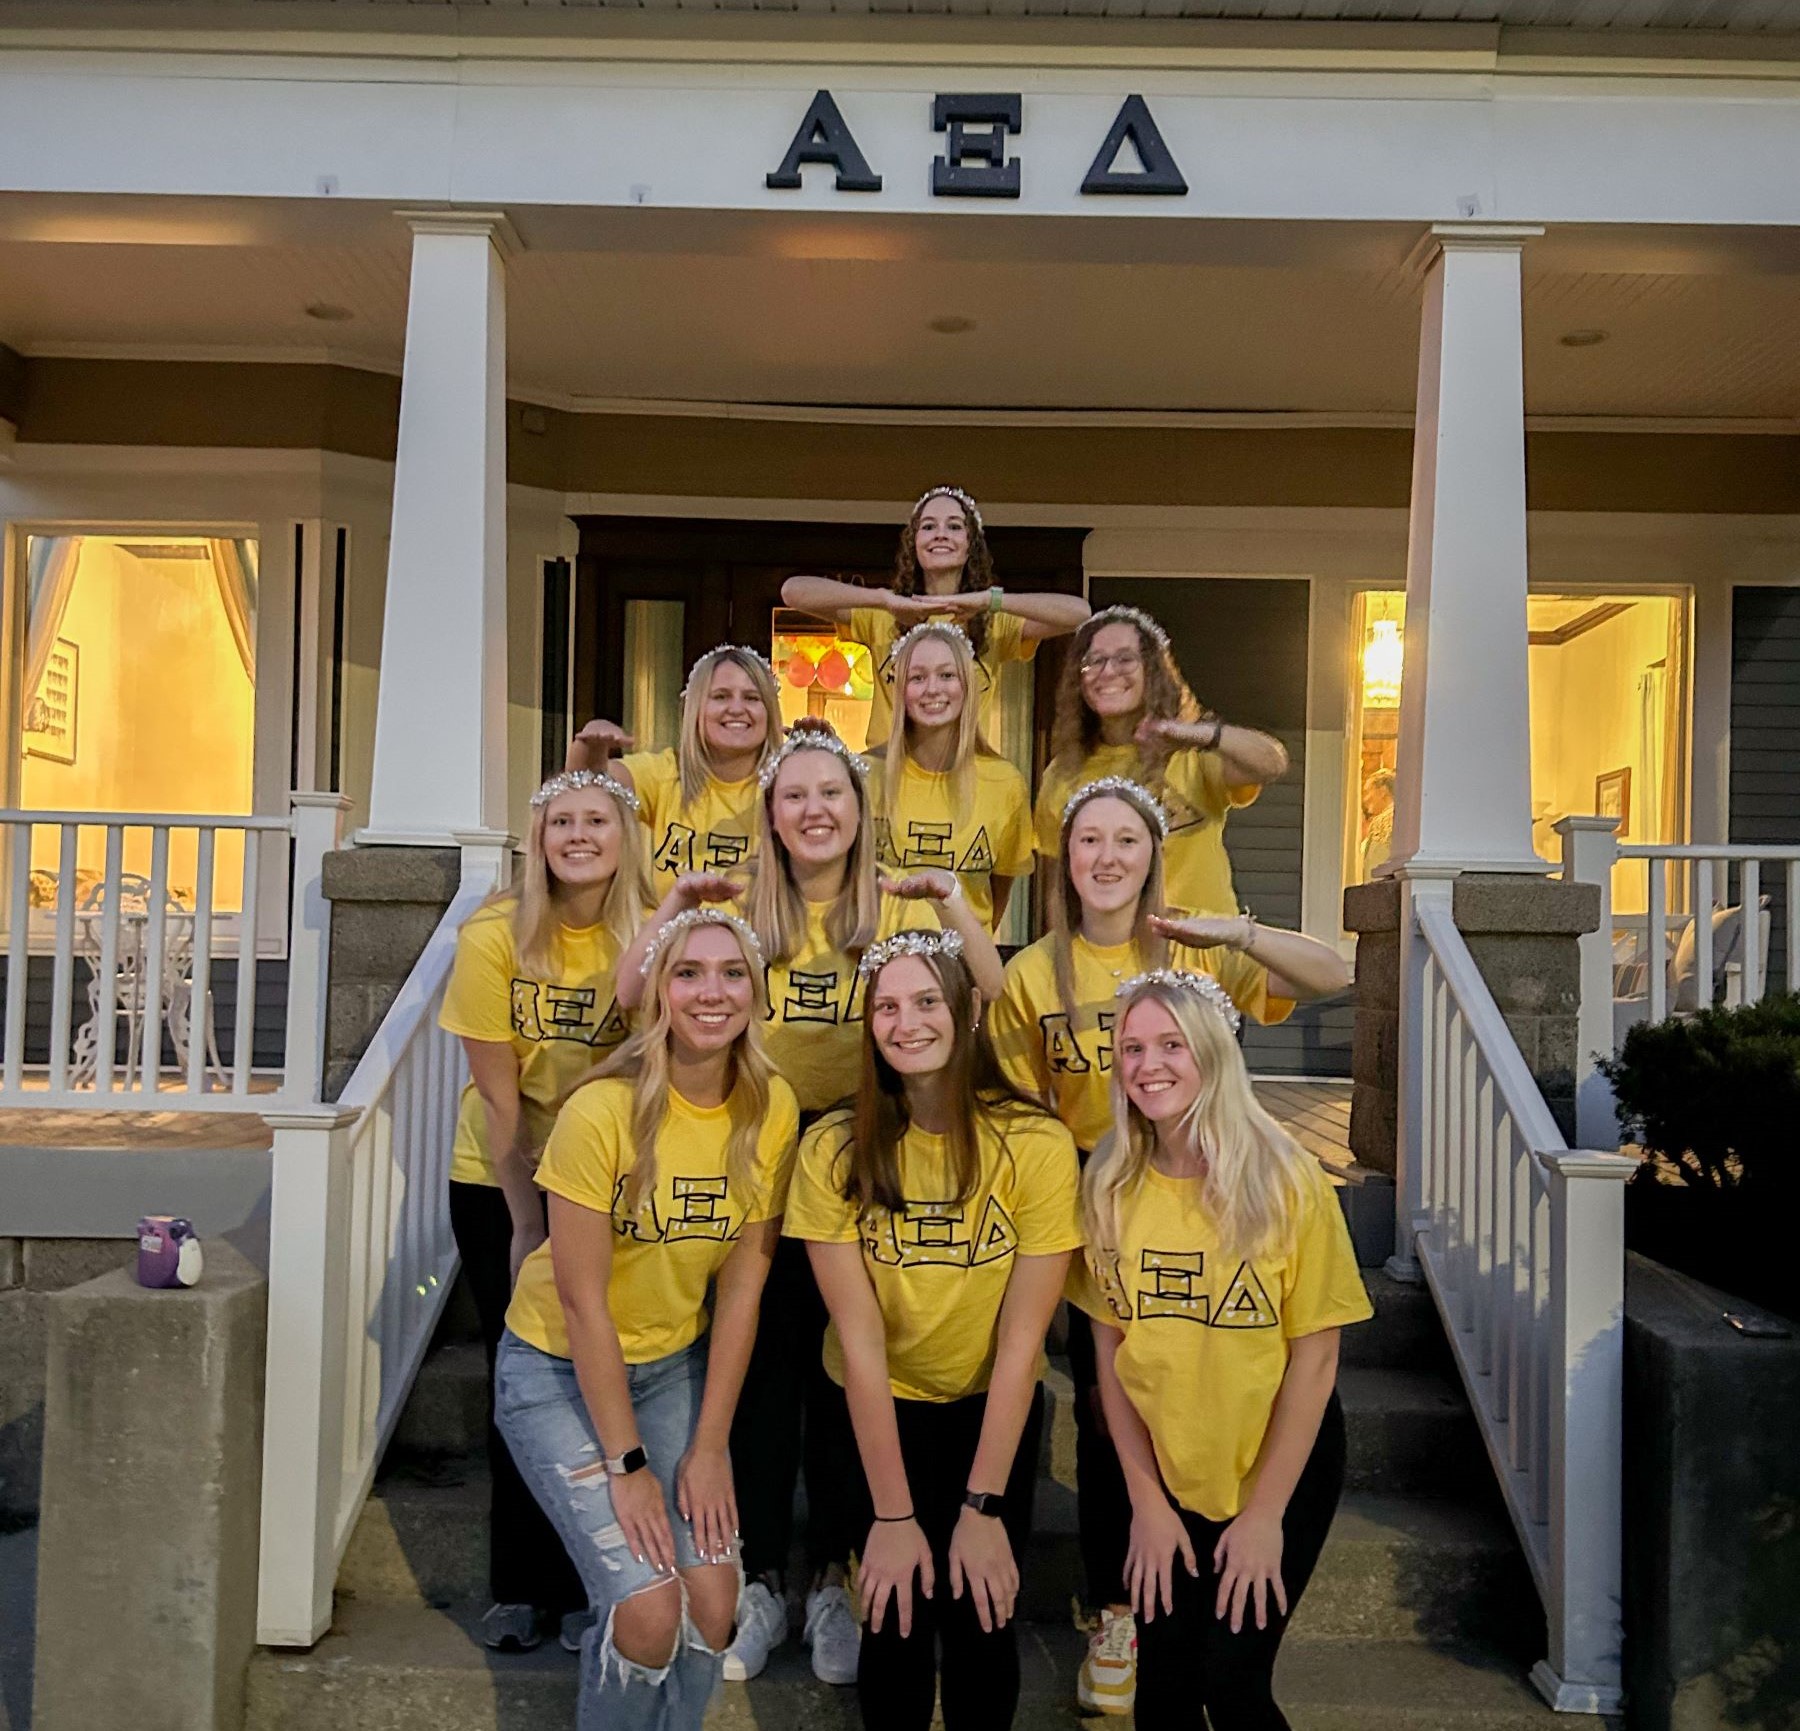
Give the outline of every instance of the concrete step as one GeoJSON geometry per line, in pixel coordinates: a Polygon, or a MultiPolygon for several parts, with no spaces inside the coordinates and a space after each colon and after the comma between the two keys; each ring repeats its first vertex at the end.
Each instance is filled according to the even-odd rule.
{"type": "MultiPolygon", "coordinates": [[[[330,1633],[309,1652],[263,1651],[251,1663],[247,1683],[246,1731],[496,1731],[570,1723],[576,1690],[576,1663],[552,1643],[527,1656],[491,1656],[472,1636],[475,1606],[439,1611],[417,1606],[344,1603],[330,1633]]],[[[1477,1646],[1309,1639],[1296,1635],[1285,1645],[1276,1680],[1280,1698],[1296,1731],[1547,1731],[1557,1720],[1537,1699],[1519,1666],[1477,1646]]],[[[776,1654],[764,1676],[748,1686],[722,1685],[707,1716],[711,1731],[743,1731],[779,1723],[786,1731],[849,1731],[860,1724],[853,1689],[834,1689],[813,1680],[802,1652],[791,1644],[776,1654]]],[[[1083,1638],[1066,1622],[1021,1624],[1023,1687],[1018,1731],[1044,1731],[1082,1723],[1072,1699],[1083,1638]]]]}

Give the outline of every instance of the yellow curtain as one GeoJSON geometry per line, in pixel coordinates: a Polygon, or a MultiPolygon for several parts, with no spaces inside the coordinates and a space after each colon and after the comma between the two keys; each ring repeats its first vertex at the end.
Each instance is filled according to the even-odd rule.
{"type": "Polygon", "coordinates": [[[256,573],[254,548],[251,543],[228,539],[209,539],[207,544],[222,606],[244,671],[253,685],[255,680],[255,655],[256,573]]]}

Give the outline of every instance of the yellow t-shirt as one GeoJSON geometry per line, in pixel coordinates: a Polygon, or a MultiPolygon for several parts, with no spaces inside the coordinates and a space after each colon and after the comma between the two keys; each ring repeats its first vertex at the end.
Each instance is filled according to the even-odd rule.
{"type": "MultiPolygon", "coordinates": [[[[1073,1141],[1060,1123],[1025,1106],[1013,1106],[975,1116],[980,1172],[968,1201],[952,1203],[947,1138],[909,1129],[901,1144],[900,1165],[907,1201],[901,1217],[875,1207],[860,1222],[842,1187],[851,1134],[849,1113],[832,1114],[810,1128],[802,1142],[783,1230],[790,1237],[829,1243],[859,1243],[884,1321],[891,1392],[900,1399],[947,1402],[985,1391],[996,1355],[998,1317],[1016,1255],[1049,1255],[1079,1247],[1078,1170],[1073,1141]]],[[[844,1384],[844,1356],[834,1325],[825,1334],[824,1367],[835,1382],[844,1384]]]]}
{"type": "MultiPolygon", "coordinates": [[[[1004,995],[992,1008],[989,1025],[997,1058],[1016,1087],[1048,1097],[1083,1151],[1091,1152],[1113,1125],[1111,1096],[1115,992],[1119,984],[1144,970],[1136,943],[1100,948],[1077,934],[1070,945],[1077,1005],[1072,1019],[1058,995],[1052,937],[1046,936],[1018,952],[1006,967],[1004,995]]],[[[1216,977],[1243,1014],[1260,1023],[1279,1023],[1292,1013],[1294,1001],[1270,995],[1268,969],[1242,952],[1221,945],[1195,950],[1171,945],[1169,967],[1209,973],[1216,977]]]]}
{"type": "MultiPolygon", "coordinates": [[[[746,1224],[781,1215],[792,1171],[798,1119],[792,1090],[774,1077],[747,1192],[741,1192],[727,1171],[730,1103],[703,1109],[669,1088],[666,1111],[656,1140],[657,1178],[651,1194],[635,1216],[619,1214],[623,1185],[637,1163],[631,1129],[634,1083],[626,1078],[607,1078],[578,1089],[559,1114],[537,1174],[542,1188],[613,1218],[613,1245],[607,1303],[627,1364],[661,1359],[692,1343],[709,1327],[708,1288],[746,1224]]],[[[566,1323],[556,1288],[551,1243],[545,1242],[524,1261],[507,1314],[506,1325],[527,1342],[556,1357],[570,1357],[566,1323]]]]}
{"type": "MultiPolygon", "coordinates": [[[[847,625],[841,627],[841,636],[870,648],[874,679],[866,742],[871,751],[885,743],[891,730],[893,709],[892,648],[902,633],[894,616],[880,608],[853,608],[847,625]]],[[[984,738],[995,746],[1001,668],[1005,663],[1030,660],[1035,654],[1038,640],[1026,635],[1022,619],[1005,611],[986,615],[985,641],[976,661],[980,726],[984,738]]]]}
{"type": "Polygon", "coordinates": [[[992,926],[992,878],[1029,876],[1034,864],[1027,792],[1024,779],[1010,762],[998,757],[979,755],[973,759],[973,774],[967,808],[957,812],[954,775],[923,770],[909,759],[905,767],[896,810],[890,820],[885,808],[884,770],[873,772],[871,792],[877,805],[878,860],[885,869],[903,873],[930,867],[956,872],[972,909],[983,924],[992,926]]]}
{"type": "MultiPolygon", "coordinates": [[[[1233,915],[1240,911],[1224,841],[1224,824],[1231,809],[1253,803],[1261,789],[1253,785],[1228,785],[1218,752],[1187,749],[1171,754],[1158,795],[1169,815],[1170,828],[1164,849],[1165,896],[1168,907],[1190,913],[1233,915]]],[[[1072,794],[1089,781],[1115,775],[1142,782],[1145,774],[1137,745],[1100,745],[1083,758],[1056,757],[1045,769],[1035,809],[1036,847],[1051,861],[1059,857],[1063,812],[1072,794]]]]}
{"type": "Polygon", "coordinates": [[[653,901],[660,901],[681,874],[698,871],[728,872],[750,865],[759,846],[761,791],[756,775],[731,784],[709,777],[700,797],[690,805],[683,802],[677,753],[672,750],[628,754],[619,761],[630,774],[641,805],[639,815],[649,837],[653,901]]]}
{"type": "MultiPolygon", "coordinates": [[[[766,970],[768,1009],[764,1046],[775,1069],[795,1091],[801,1113],[815,1113],[853,1097],[858,1084],[863,1044],[863,988],[856,959],[832,944],[826,931],[827,903],[808,907],[808,931],[804,947],[787,962],[771,963],[766,970]]],[[[877,935],[880,939],[906,929],[935,929],[940,923],[933,901],[899,899],[884,895],[877,935]]]]}
{"type": "MultiPolygon", "coordinates": [[[[606,927],[561,928],[560,965],[552,979],[531,978],[519,967],[514,946],[510,904],[479,908],[462,926],[439,1023],[448,1032],[475,1040],[510,1043],[517,1059],[525,1125],[533,1150],[543,1148],[564,1092],[630,1034],[630,1019],[614,1002],[614,980],[620,946],[606,927]]],[[[462,1091],[449,1175],[453,1181],[498,1186],[487,1141],[486,1112],[472,1081],[462,1091]]]]}
{"type": "Polygon", "coordinates": [[[1121,1199],[1117,1255],[1104,1257],[1090,1247],[1072,1268],[1069,1297],[1089,1315],[1124,1334],[1115,1361],[1121,1384],[1150,1432],[1163,1481],[1180,1506],[1215,1522],[1233,1519],[1244,1505],[1294,1337],[1365,1320],[1372,1314],[1339,1204],[1323,1171],[1308,1158],[1304,1202],[1291,1250],[1250,1260],[1221,1253],[1215,1224],[1201,1206],[1199,1179],[1170,1179],[1149,1168],[1138,1187],[1121,1199]]]}

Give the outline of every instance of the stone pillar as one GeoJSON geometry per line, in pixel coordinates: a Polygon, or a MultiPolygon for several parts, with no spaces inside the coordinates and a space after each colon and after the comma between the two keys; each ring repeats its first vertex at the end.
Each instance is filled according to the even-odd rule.
{"type": "Polygon", "coordinates": [[[202,1284],[192,1290],[148,1291],[124,1268],[49,1298],[44,1483],[40,1531],[33,1723],[37,1731],[87,1731],[107,1725],[142,1731],[235,1731],[243,1722],[245,1670],[255,1639],[266,1288],[260,1276],[226,1244],[212,1241],[202,1284]]]}
{"type": "Polygon", "coordinates": [[[1458,870],[1544,872],[1531,844],[1526,595],[1526,516],[1520,253],[1524,240],[1539,229],[1465,225],[1435,226],[1422,311],[1408,558],[1405,639],[1393,847],[1382,873],[1458,870]]]}
{"type": "Polygon", "coordinates": [[[415,217],[368,825],[358,841],[443,846],[458,832],[504,831],[506,815],[506,558],[505,309],[502,247],[510,230],[497,213],[439,213],[415,217]]]}
{"type": "MultiPolygon", "coordinates": [[[[1600,898],[1598,886],[1508,874],[1465,873],[1453,880],[1451,913],[1564,1137],[1575,1145],[1581,987],[1580,937],[1598,927],[1600,898]]],[[[1345,893],[1345,925],[1357,935],[1351,1147],[1359,1163],[1392,1175],[1397,1171],[1401,884],[1391,880],[1353,887],[1345,893]]]]}

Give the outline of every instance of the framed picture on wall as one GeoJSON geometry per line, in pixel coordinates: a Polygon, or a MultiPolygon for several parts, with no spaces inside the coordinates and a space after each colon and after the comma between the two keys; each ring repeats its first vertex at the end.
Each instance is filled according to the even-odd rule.
{"type": "Polygon", "coordinates": [[[1598,816],[1619,819],[1619,832],[1622,836],[1630,826],[1631,770],[1628,766],[1599,774],[1596,779],[1595,810],[1598,816]]]}

